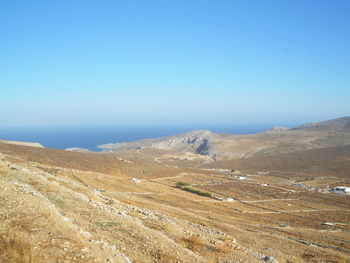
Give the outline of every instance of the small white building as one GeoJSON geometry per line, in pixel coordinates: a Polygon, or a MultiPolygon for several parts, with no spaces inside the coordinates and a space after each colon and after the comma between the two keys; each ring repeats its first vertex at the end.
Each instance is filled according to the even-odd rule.
{"type": "Polygon", "coordinates": [[[350,187],[340,186],[336,187],[333,189],[333,192],[345,194],[350,194],[350,187]]]}
{"type": "Polygon", "coordinates": [[[136,178],[132,178],[131,181],[135,184],[139,183],[142,181],[140,179],[136,178]]]}

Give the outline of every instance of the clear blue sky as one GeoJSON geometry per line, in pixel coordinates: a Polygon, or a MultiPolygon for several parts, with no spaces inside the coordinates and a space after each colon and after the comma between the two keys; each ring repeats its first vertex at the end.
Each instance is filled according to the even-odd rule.
{"type": "Polygon", "coordinates": [[[97,1],[87,0],[53,1],[9,0],[0,2],[0,86],[1,92],[0,115],[0,127],[26,126],[113,125],[138,124],[172,125],[181,124],[228,124],[300,123],[350,115],[350,1],[346,0],[263,0],[168,0],[105,0],[97,1]]]}

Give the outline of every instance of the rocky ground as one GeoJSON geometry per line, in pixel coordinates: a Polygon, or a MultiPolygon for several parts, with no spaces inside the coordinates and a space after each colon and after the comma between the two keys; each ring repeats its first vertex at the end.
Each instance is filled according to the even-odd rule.
{"type": "Polygon", "coordinates": [[[214,229],[207,229],[192,222],[178,219],[144,208],[129,204],[107,196],[103,190],[76,180],[69,175],[70,171],[61,170],[59,176],[45,172],[19,160],[13,163],[2,156],[0,183],[0,240],[0,262],[210,262],[217,259],[221,262],[257,262],[262,255],[246,252],[238,247],[234,238],[214,229]]]}
{"type": "Polygon", "coordinates": [[[34,162],[29,150],[23,155],[16,154],[25,152],[14,148],[13,152],[4,146],[4,153],[0,155],[0,262],[223,262],[346,262],[350,261],[349,218],[350,200],[345,197],[300,191],[290,186],[290,181],[286,177],[270,176],[252,176],[242,181],[225,172],[177,168],[162,163],[162,159],[156,159],[146,151],[141,151],[131,160],[127,154],[122,157],[105,157],[112,159],[110,163],[97,156],[95,162],[84,166],[84,157],[91,162],[95,159],[86,154],[44,149],[44,158],[38,151],[34,162]],[[191,188],[210,193],[211,197],[198,195],[175,187],[176,182],[184,182],[191,188]],[[103,169],[99,166],[113,164],[113,168],[103,169]],[[233,201],[225,202],[227,197],[233,197],[233,201]],[[89,167],[94,170],[82,170],[81,167],[89,167]],[[261,183],[268,183],[269,187],[262,187],[261,183]]]}

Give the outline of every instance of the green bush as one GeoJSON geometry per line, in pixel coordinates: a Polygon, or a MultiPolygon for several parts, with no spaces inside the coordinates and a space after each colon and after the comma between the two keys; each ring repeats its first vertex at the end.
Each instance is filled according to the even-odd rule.
{"type": "Polygon", "coordinates": [[[179,188],[183,186],[187,186],[190,184],[183,182],[177,182],[176,187],[179,188]]]}
{"type": "Polygon", "coordinates": [[[176,185],[176,187],[182,190],[196,194],[202,196],[210,197],[211,199],[212,195],[212,194],[207,192],[203,192],[195,189],[189,188],[191,187],[186,187],[186,185],[190,185],[189,184],[181,182],[178,182],[176,185]]]}

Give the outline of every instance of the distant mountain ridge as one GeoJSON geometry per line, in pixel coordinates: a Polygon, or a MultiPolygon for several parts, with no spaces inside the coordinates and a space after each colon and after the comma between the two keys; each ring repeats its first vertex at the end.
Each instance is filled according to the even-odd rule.
{"type": "Polygon", "coordinates": [[[334,129],[339,130],[350,131],[350,117],[341,117],[343,118],[339,118],[326,121],[318,122],[314,122],[306,124],[294,128],[291,130],[308,130],[327,129],[334,129]]]}
{"type": "Polygon", "coordinates": [[[18,145],[25,146],[36,147],[45,148],[42,144],[34,142],[24,142],[16,141],[6,140],[0,139],[1,144],[2,143],[18,145]]]}
{"type": "Polygon", "coordinates": [[[241,135],[229,134],[224,135],[206,130],[197,130],[172,136],[121,143],[111,143],[97,146],[104,151],[134,150],[148,148],[185,152],[189,152],[209,156],[214,160],[229,160],[247,158],[255,155],[279,153],[285,153],[310,149],[314,149],[345,145],[350,143],[350,117],[345,117],[327,121],[310,123],[297,127],[291,129],[282,127],[275,127],[262,133],[241,135]]]}
{"type": "Polygon", "coordinates": [[[111,143],[98,146],[98,148],[109,151],[110,150],[126,150],[135,149],[150,148],[168,150],[172,150],[192,152],[204,155],[208,154],[209,148],[209,141],[215,137],[220,136],[207,130],[196,130],[182,134],[171,136],[153,139],[146,139],[128,143],[111,143]]]}

